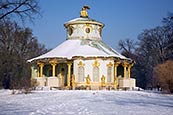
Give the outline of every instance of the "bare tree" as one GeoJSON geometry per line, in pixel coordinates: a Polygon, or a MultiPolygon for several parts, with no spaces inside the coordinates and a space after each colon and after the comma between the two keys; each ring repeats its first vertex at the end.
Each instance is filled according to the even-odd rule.
{"type": "Polygon", "coordinates": [[[29,66],[26,60],[36,56],[41,55],[41,54],[46,52],[47,51],[44,45],[38,43],[37,39],[32,34],[32,33],[31,29],[27,28],[22,28],[15,23],[5,21],[7,22],[0,24],[1,25],[0,28],[0,87],[9,88],[20,88],[28,84],[30,80],[30,70],[29,66]]]}
{"type": "Polygon", "coordinates": [[[137,46],[136,42],[133,42],[135,41],[130,39],[126,39],[124,40],[120,40],[118,45],[120,50],[121,50],[123,55],[125,55],[125,56],[130,58],[134,58],[134,55],[133,55],[136,48],[136,44],[137,46]]]}
{"type": "Polygon", "coordinates": [[[121,51],[122,49],[122,54],[128,57],[133,59],[136,63],[134,67],[133,66],[132,75],[133,73],[135,77],[136,76],[137,81],[137,85],[139,83],[141,84],[138,86],[142,86],[144,88],[151,87],[149,88],[155,87],[158,80],[158,78],[157,77],[153,77],[153,68],[159,64],[163,63],[167,60],[169,60],[173,59],[173,13],[172,15],[168,15],[168,17],[163,19],[163,26],[159,26],[152,29],[145,29],[138,37],[138,42],[137,44],[133,41],[129,39],[127,39],[123,41],[121,40],[119,43],[119,47],[121,51]]]}
{"type": "Polygon", "coordinates": [[[10,20],[12,16],[14,20],[15,19],[19,18],[23,21],[21,22],[24,22],[26,18],[27,18],[32,21],[34,18],[34,14],[39,14],[39,9],[38,2],[35,0],[1,0],[0,5],[0,20],[4,20],[8,18],[9,19],[10,17],[10,20]]]}
{"type": "Polygon", "coordinates": [[[168,17],[167,17],[163,19],[163,23],[165,30],[165,36],[167,40],[166,43],[167,41],[166,45],[167,44],[165,49],[167,50],[166,54],[168,59],[173,59],[173,13],[168,13],[168,17]]]}
{"type": "Polygon", "coordinates": [[[134,51],[136,44],[134,41],[135,40],[127,39],[123,40],[125,41],[121,40],[119,42],[119,46],[120,50],[123,50],[127,52],[131,52],[134,51]]]}
{"type": "Polygon", "coordinates": [[[38,43],[37,38],[33,36],[31,29],[27,28],[21,28],[18,24],[21,20],[23,23],[27,20],[34,22],[32,21],[35,19],[35,15],[40,15],[39,11],[40,11],[37,0],[0,0],[0,87],[7,88],[20,88],[22,87],[30,84],[30,70],[29,66],[26,61],[28,59],[43,53],[47,51],[44,45],[38,43]]]}

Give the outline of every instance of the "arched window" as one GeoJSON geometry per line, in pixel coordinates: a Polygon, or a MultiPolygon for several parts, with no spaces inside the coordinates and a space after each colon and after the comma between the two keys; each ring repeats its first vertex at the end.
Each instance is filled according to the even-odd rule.
{"type": "Polygon", "coordinates": [[[84,77],[85,74],[84,71],[84,67],[85,65],[81,60],[78,64],[78,82],[84,82],[85,75],[84,77]]]}
{"type": "Polygon", "coordinates": [[[112,81],[113,69],[113,65],[110,61],[107,65],[107,82],[111,82],[112,81]]]}
{"type": "Polygon", "coordinates": [[[111,80],[112,76],[112,68],[113,67],[109,66],[107,68],[107,82],[111,82],[112,78],[111,80]]]}
{"type": "Polygon", "coordinates": [[[78,69],[78,81],[80,82],[84,82],[84,67],[83,66],[79,66],[78,69]]]}
{"type": "Polygon", "coordinates": [[[93,82],[99,82],[99,67],[95,66],[93,68],[93,82]]]}

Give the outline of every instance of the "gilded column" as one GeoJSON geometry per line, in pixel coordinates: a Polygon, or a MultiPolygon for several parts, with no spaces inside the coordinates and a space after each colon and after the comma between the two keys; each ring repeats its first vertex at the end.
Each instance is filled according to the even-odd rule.
{"type": "Polygon", "coordinates": [[[127,78],[126,73],[127,75],[126,71],[128,71],[126,69],[128,65],[128,64],[125,60],[122,65],[123,65],[124,69],[124,78],[126,79],[127,78]]]}
{"type": "Polygon", "coordinates": [[[39,73],[39,77],[43,77],[43,71],[44,63],[40,63],[39,61],[38,65],[40,70],[39,73]]]}
{"type": "Polygon", "coordinates": [[[115,62],[114,67],[114,78],[117,77],[117,68],[120,63],[121,62],[115,62]]]}
{"type": "Polygon", "coordinates": [[[131,68],[133,65],[134,64],[129,64],[128,67],[128,78],[132,77],[131,76],[131,72],[130,74],[131,71],[131,68]]]}
{"type": "Polygon", "coordinates": [[[39,73],[40,68],[38,64],[37,69],[37,77],[40,77],[40,71],[39,73]]]}
{"type": "Polygon", "coordinates": [[[55,77],[55,73],[56,69],[55,68],[57,64],[57,60],[54,59],[49,62],[52,66],[52,76],[55,77]]]}
{"type": "Polygon", "coordinates": [[[118,83],[117,70],[117,68],[120,63],[119,61],[117,62],[115,62],[114,67],[114,85],[116,89],[118,85],[118,83]]]}
{"type": "Polygon", "coordinates": [[[52,76],[55,77],[55,70],[56,64],[55,63],[50,65],[52,65],[52,76]]]}
{"type": "Polygon", "coordinates": [[[67,63],[68,67],[68,75],[67,82],[67,86],[70,87],[70,83],[71,71],[71,67],[72,63],[70,62],[67,63]]]}
{"type": "Polygon", "coordinates": [[[41,64],[40,67],[40,77],[43,77],[43,70],[44,64],[41,64]]]}

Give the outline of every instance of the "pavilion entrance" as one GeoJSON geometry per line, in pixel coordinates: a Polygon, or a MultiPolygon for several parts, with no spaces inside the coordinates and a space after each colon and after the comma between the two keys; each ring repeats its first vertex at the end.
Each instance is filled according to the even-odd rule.
{"type": "MultiPolygon", "coordinates": [[[[48,63],[44,62],[38,62],[37,65],[37,77],[35,78],[39,84],[39,86],[45,86],[61,88],[67,87],[70,88],[72,83],[71,82],[71,77],[73,73],[73,63],[70,61],[65,61],[65,62],[63,61],[58,63],[58,61],[54,60],[49,61],[48,63]]],[[[34,71],[34,69],[31,70],[34,71]]]]}
{"type": "Polygon", "coordinates": [[[67,80],[68,68],[66,63],[59,63],[58,65],[57,63],[56,69],[57,77],[60,79],[62,79],[62,87],[67,86],[67,80]]]}

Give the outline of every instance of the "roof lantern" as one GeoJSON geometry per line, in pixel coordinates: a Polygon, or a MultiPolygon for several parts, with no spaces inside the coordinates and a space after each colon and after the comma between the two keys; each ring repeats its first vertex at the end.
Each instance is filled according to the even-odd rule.
{"type": "Polygon", "coordinates": [[[88,6],[83,6],[82,10],[80,12],[80,17],[78,18],[73,19],[64,24],[65,27],[67,31],[67,39],[83,39],[98,40],[102,40],[102,30],[104,26],[104,24],[100,22],[93,19],[89,18],[87,10],[91,8],[88,6]]]}

